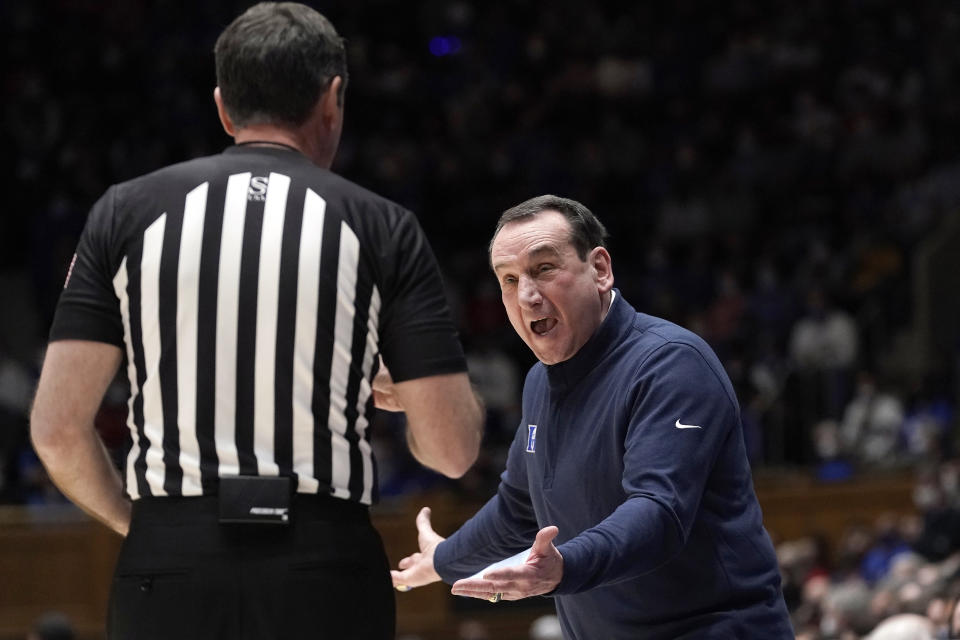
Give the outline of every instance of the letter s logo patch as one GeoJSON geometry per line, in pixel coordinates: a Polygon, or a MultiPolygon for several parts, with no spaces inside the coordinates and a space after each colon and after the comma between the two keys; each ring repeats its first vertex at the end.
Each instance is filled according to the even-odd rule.
{"type": "Polygon", "coordinates": [[[254,176],[251,179],[248,191],[248,201],[264,201],[265,199],[268,185],[268,177],[264,176],[254,176]]]}

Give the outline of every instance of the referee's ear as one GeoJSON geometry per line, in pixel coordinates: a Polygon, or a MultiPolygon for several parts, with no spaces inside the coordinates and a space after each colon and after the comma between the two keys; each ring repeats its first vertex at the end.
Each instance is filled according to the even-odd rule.
{"type": "Polygon", "coordinates": [[[343,77],[338,75],[333,77],[319,99],[320,114],[323,126],[328,131],[337,131],[338,136],[342,124],[343,112],[343,77]]]}
{"type": "Polygon", "coordinates": [[[236,131],[235,127],[224,105],[219,87],[218,86],[214,88],[213,96],[217,109],[219,118],[226,133],[231,137],[235,137],[236,131]]]}

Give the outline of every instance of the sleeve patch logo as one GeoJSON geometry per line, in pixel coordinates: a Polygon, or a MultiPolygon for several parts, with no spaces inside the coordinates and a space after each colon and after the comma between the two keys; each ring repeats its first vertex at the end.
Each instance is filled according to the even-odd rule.
{"type": "Polygon", "coordinates": [[[528,432],[526,446],[526,452],[531,453],[535,453],[536,437],[537,425],[528,425],[528,432]]]}

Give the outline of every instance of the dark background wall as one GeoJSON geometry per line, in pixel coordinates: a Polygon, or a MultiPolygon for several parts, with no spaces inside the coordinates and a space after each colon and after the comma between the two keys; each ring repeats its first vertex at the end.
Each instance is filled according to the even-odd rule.
{"type": "MultiPolygon", "coordinates": [[[[811,0],[787,4],[758,0],[603,3],[372,0],[315,3],[347,38],[350,70],[345,133],[335,171],[416,211],[435,248],[477,384],[490,407],[487,441],[478,468],[449,490],[478,499],[490,493],[516,422],[519,384],[533,359],[506,322],[484,251],[500,211],[536,194],[555,193],[583,201],[608,225],[617,285],[635,308],[682,323],[705,337],[720,356],[738,391],[751,461],[769,483],[788,469],[814,481],[869,480],[877,470],[919,469],[915,502],[925,521],[860,523],[839,546],[832,566],[816,538],[780,546],[788,601],[799,629],[816,629],[851,593],[808,599],[808,584],[827,575],[841,591],[856,574],[859,598],[880,594],[893,549],[909,545],[938,560],[960,545],[954,524],[960,507],[956,445],[960,332],[960,5],[950,0],[811,0]]],[[[2,191],[0,210],[0,503],[61,503],[29,448],[26,418],[54,305],[88,209],[109,185],[181,160],[218,152],[229,144],[213,109],[213,41],[248,2],[206,1],[9,0],[0,4],[2,191]]],[[[386,507],[443,484],[406,456],[400,422],[380,415],[375,438],[386,507]]],[[[119,453],[124,445],[125,390],[118,380],[97,421],[103,435],[119,453]]],[[[896,597],[886,614],[921,606],[896,597]]],[[[938,587],[960,589],[945,577],[938,587]]]]}

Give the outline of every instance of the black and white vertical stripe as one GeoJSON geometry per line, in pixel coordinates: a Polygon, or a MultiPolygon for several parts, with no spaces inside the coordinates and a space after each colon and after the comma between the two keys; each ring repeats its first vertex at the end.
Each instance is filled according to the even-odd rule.
{"type": "Polygon", "coordinates": [[[279,173],[270,173],[265,200],[247,199],[252,173],[232,174],[224,185],[204,183],[185,194],[182,210],[168,210],[146,228],[141,239],[123,260],[112,282],[120,302],[131,389],[128,424],[133,439],[123,474],[130,497],[204,494],[215,491],[217,477],[245,474],[294,476],[299,492],[322,492],[368,504],[375,498],[375,474],[367,429],[371,392],[370,380],[377,351],[381,298],[370,274],[364,273],[359,237],[343,220],[329,212],[322,196],[279,173]]]}

